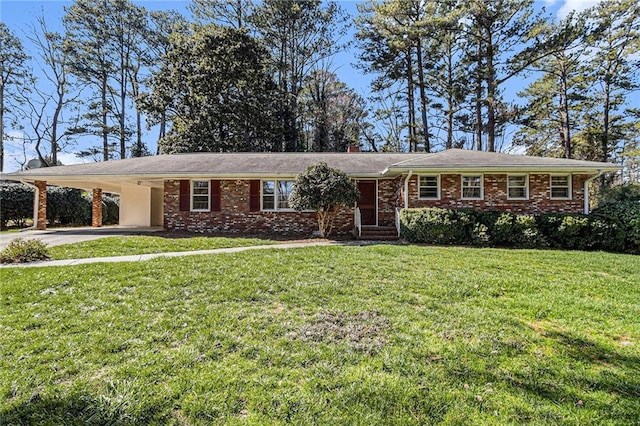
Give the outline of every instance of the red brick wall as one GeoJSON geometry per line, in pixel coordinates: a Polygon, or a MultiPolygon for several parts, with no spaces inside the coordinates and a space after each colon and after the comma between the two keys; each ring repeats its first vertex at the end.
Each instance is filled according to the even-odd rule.
{"type": "Polygon", "coordinates": [[[402,189],[404,182],[403,176],[400,176],[394,179],[382,179],[378,180],[378,226],[395,226],[395,208],[403,206],[402,195],[402,189]]]}
{"type": "MultiPolygon", "coordinates": [[[[275,233],[285,235],[310,235],[317,230],[316,212],[273,212],[263,211],[251,212],[249,208],[250,186],[250,180],[221,180],[221,208],[219,212],[201,212],[179,211],[179,180],[165,180],[164,187],[164,225],[165,229],[209,233],[243,233],[248,234],[275,233]]],[[[338,214],[334,226],[333,234],[342,235],[352,233],[354,226],[354,214],[353,209],[342,208],[338,214]]]]}
{"type": "Polygon", "coordinates": [[[92,195],[92,227],[102,227],[103,218],[102,203],[102,189],[98,188],[94,188],[92,195]]]}
{"type": "Polygon", "coordinates": [[[45,230],[47,226],[46,212],[47,210],[47,186],[45,181],[35,181],[34,183],[38,190],[38,211],[34,213],[36,213],[36,218],[35,229],[40,230],[45,230]]]}
{"type": "MultiPolygon", "coordinates": [[[[196,232],[243,233],[249,234],[272,233],[287,235],[309,235],[317,230],[316,212],[271,212],[265,211],[251,212],[249,208],[250,184],[248,180],[221,180],[221,212],[201,212],[179,211],[179,180],[166,180],[164,187],[164,225],[166,229],[196,232]]],[[[529,200],[507,200],[507,176],[503,174],[484,174],[484,200],[461,200],[461,178],[459,174],[442,174],[441,179],[441,200],[418,200],[418,176],[412,176],[409,182],[409,207],[471,208],[478,210],[502,210],[522,214],[533,214],[547,212],[582,212],[584,196],[583,191],[583,183],[590,176],[584,175],[573,175],[572,180],[572,200],[550,200],[550,178],[548,174],[529,174],[529,200]]],[[[383,226],[395,226],[395,208],[404,206],[403,191],[405,175],[392,179],[378,179],[378,225],[383,226]]],[[[334,226],[334,234],[343,235],[349,234],[354,230],[353,208],[341,208],[334,226]]]]}
{"type": "Polygon", "coordinates": [[[461,174],[444,174],[440,176],[441,182],[441,195],[440,200],[418,200],[418,176],[412,176],[409,182],[409,207],[437,207],[454,209],[459,208],[469,208],[477,210],[499,210],[508,211],[519,214],[533,214],[549,212],[572,212],[579,213],[583,212],[584,192],[584,181],[590,177],[586,175],[572,175],[572,198],[568,200],[550,199],[550,174],[529,174],[529,200],[507,200],[507,174],[484,174],[484,200],[461,200],[461,174]]]}

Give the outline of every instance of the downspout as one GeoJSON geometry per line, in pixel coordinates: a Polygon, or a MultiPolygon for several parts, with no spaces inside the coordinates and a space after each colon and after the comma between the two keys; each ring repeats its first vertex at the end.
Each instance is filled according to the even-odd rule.
{"type": "Polygon", "coordinates": [[[584,184],[584,213],[585,215],[589,214],[589,183],[603,175],[603,171],[598,169],[598,173],[585,181],[584,184]]]}
{"type": "Polygon", "coordinates": [[[31,227],[23,228],[23,230],[31,230],[36,228],[39,208],[39,188],[35,185],[23,180],[20,182],[35,189],[34,195],[33,212],[34,212],[33,223],[31,227]]]}
{"type": "Polygon", "coordinates": [[[409,196],[408,192],[409,184],[408,186],[409,180],[412,176],[413,172],[410,169],[406,178],[405,177],[404,186],[404,208],[408,208],[409,200],[409,196]]]}

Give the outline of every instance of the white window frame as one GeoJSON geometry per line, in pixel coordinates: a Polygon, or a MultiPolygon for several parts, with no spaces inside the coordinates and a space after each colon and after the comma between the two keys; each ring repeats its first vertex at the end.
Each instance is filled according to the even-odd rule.
{"type": "Polygon", "coordinates": [[[557,200],[572,200],[572,174],[553,174],[549,176],[549,183],[550,199],[557,200]],[[553,177],[565,177],[567,180],[567,186],[553,186],[553,177]],[[553,195],[553,188],[567,188],[567,197],[558,197],[553,195]]]}
{"type": "MultiPolygon", "coordinates": [[[[441,196],[441,179],[440,175],[418,175],[418,199],[421,200],[440,200],[441,196]],[[422,189],[421,181],[423,177],[435,177],[436,179],[436,189],[437,195],[434,197],[424,197],[420,195],[421,193],[421,187],[422,189]]],[[[433,188],[428,186],[425,188],[433,188]]]]}
{"type": "Polygon", "coordinates": [[[280,208],[279,203],[279,182],[292,182],[293,185],[294,179],[262,179],[260,187],[260,203],[261,211],[270,212],[290,212],[295,211],[295,209],[289,208],[280,208]],[[273,193],[274,201],[274,209],[265,209],[263,201],[264,201],[264,195],[263,191],[264,187],[264,182],[273,182],[274,186],[274,195],[273,193]]]}
{"type": "MultiPolygon", "coordinates": [[[[461,176],[461,200],[484,200],[484,174],[465,174],[461,176]],[[465,187],[464,184],[465,177],[480,177],[480,197],[464,197],[464,191],[465,187]]],[[[477,188],[475,187],[467,187],[470,188],[477,188]]]]}
{"type": "Polygon", "coordinates": [[[530,198],[529,191],[529,174],[508,174],[507,177],[507,200],[527,200],[530,198]],[[510,177],[525,177],[525,183],[524,187],[520,186],[511,186],[509,180],[510,177]],[[512,197],[510,194],[510,188],[524,188],[525,192],[524,197],[512,197]]]}
{"type": "MultiPolygon", "coordinates": [[[[190,181],[190,211],[195,212],[207,212],[211,210],[211,184],[210,180],[202,179],[195,179],[190,181]],[[194,192],[195,182],[206,182],[208,191],[206,195],[207,199],[207,209],[194,209],[194,192]]],[[[198,194],[198,196],[204,197],[204,194],[198,194]]]]}

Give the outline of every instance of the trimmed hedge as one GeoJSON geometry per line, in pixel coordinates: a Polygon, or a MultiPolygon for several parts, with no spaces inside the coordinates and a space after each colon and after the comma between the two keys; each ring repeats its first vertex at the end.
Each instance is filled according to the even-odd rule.
{"type": "MultiPolygon", "coordinates": [[[[91,218],[92,196],[77,189],[54,187],[47,187],[47,219],[50,225],[91,225],[91,218]]],[[[27,220],[33,219],[33,199],[35,190],[31,186],[20,183],[5,182],[0,184],[0,225],[3,229],[7,227],[9,220],[17,227],[25,227],[27,220]]],[[[103,224],[117,224],[119,219],[119,198],[103,194],[103,224]]]]}
{"type": "Polygon", "coordinates": [[[560,213],[541,214],[536,216],[515,215],[509,212],[456,210],[437,208],[403,209],[400,216],[401,236],[411,242],[444,245],[461,245],[530,248],[548,248],[586,250],[601,250],[630,253],[640,253],[640,202],[626,201],[602,206],[594,210],[591,215],[560,213]]]}

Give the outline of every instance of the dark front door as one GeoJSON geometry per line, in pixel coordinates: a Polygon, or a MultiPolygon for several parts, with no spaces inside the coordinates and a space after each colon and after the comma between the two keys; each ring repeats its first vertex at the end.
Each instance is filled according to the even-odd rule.
{"type": "Polygon", "coordinates": [[[360,196],[357,203],[361,214],[361,224],[364,226],[377,226],[377,201],[376,192],[377,182],[373,180],[371,181],[358,181],[358,188],[360,192],[360,196]]]}

